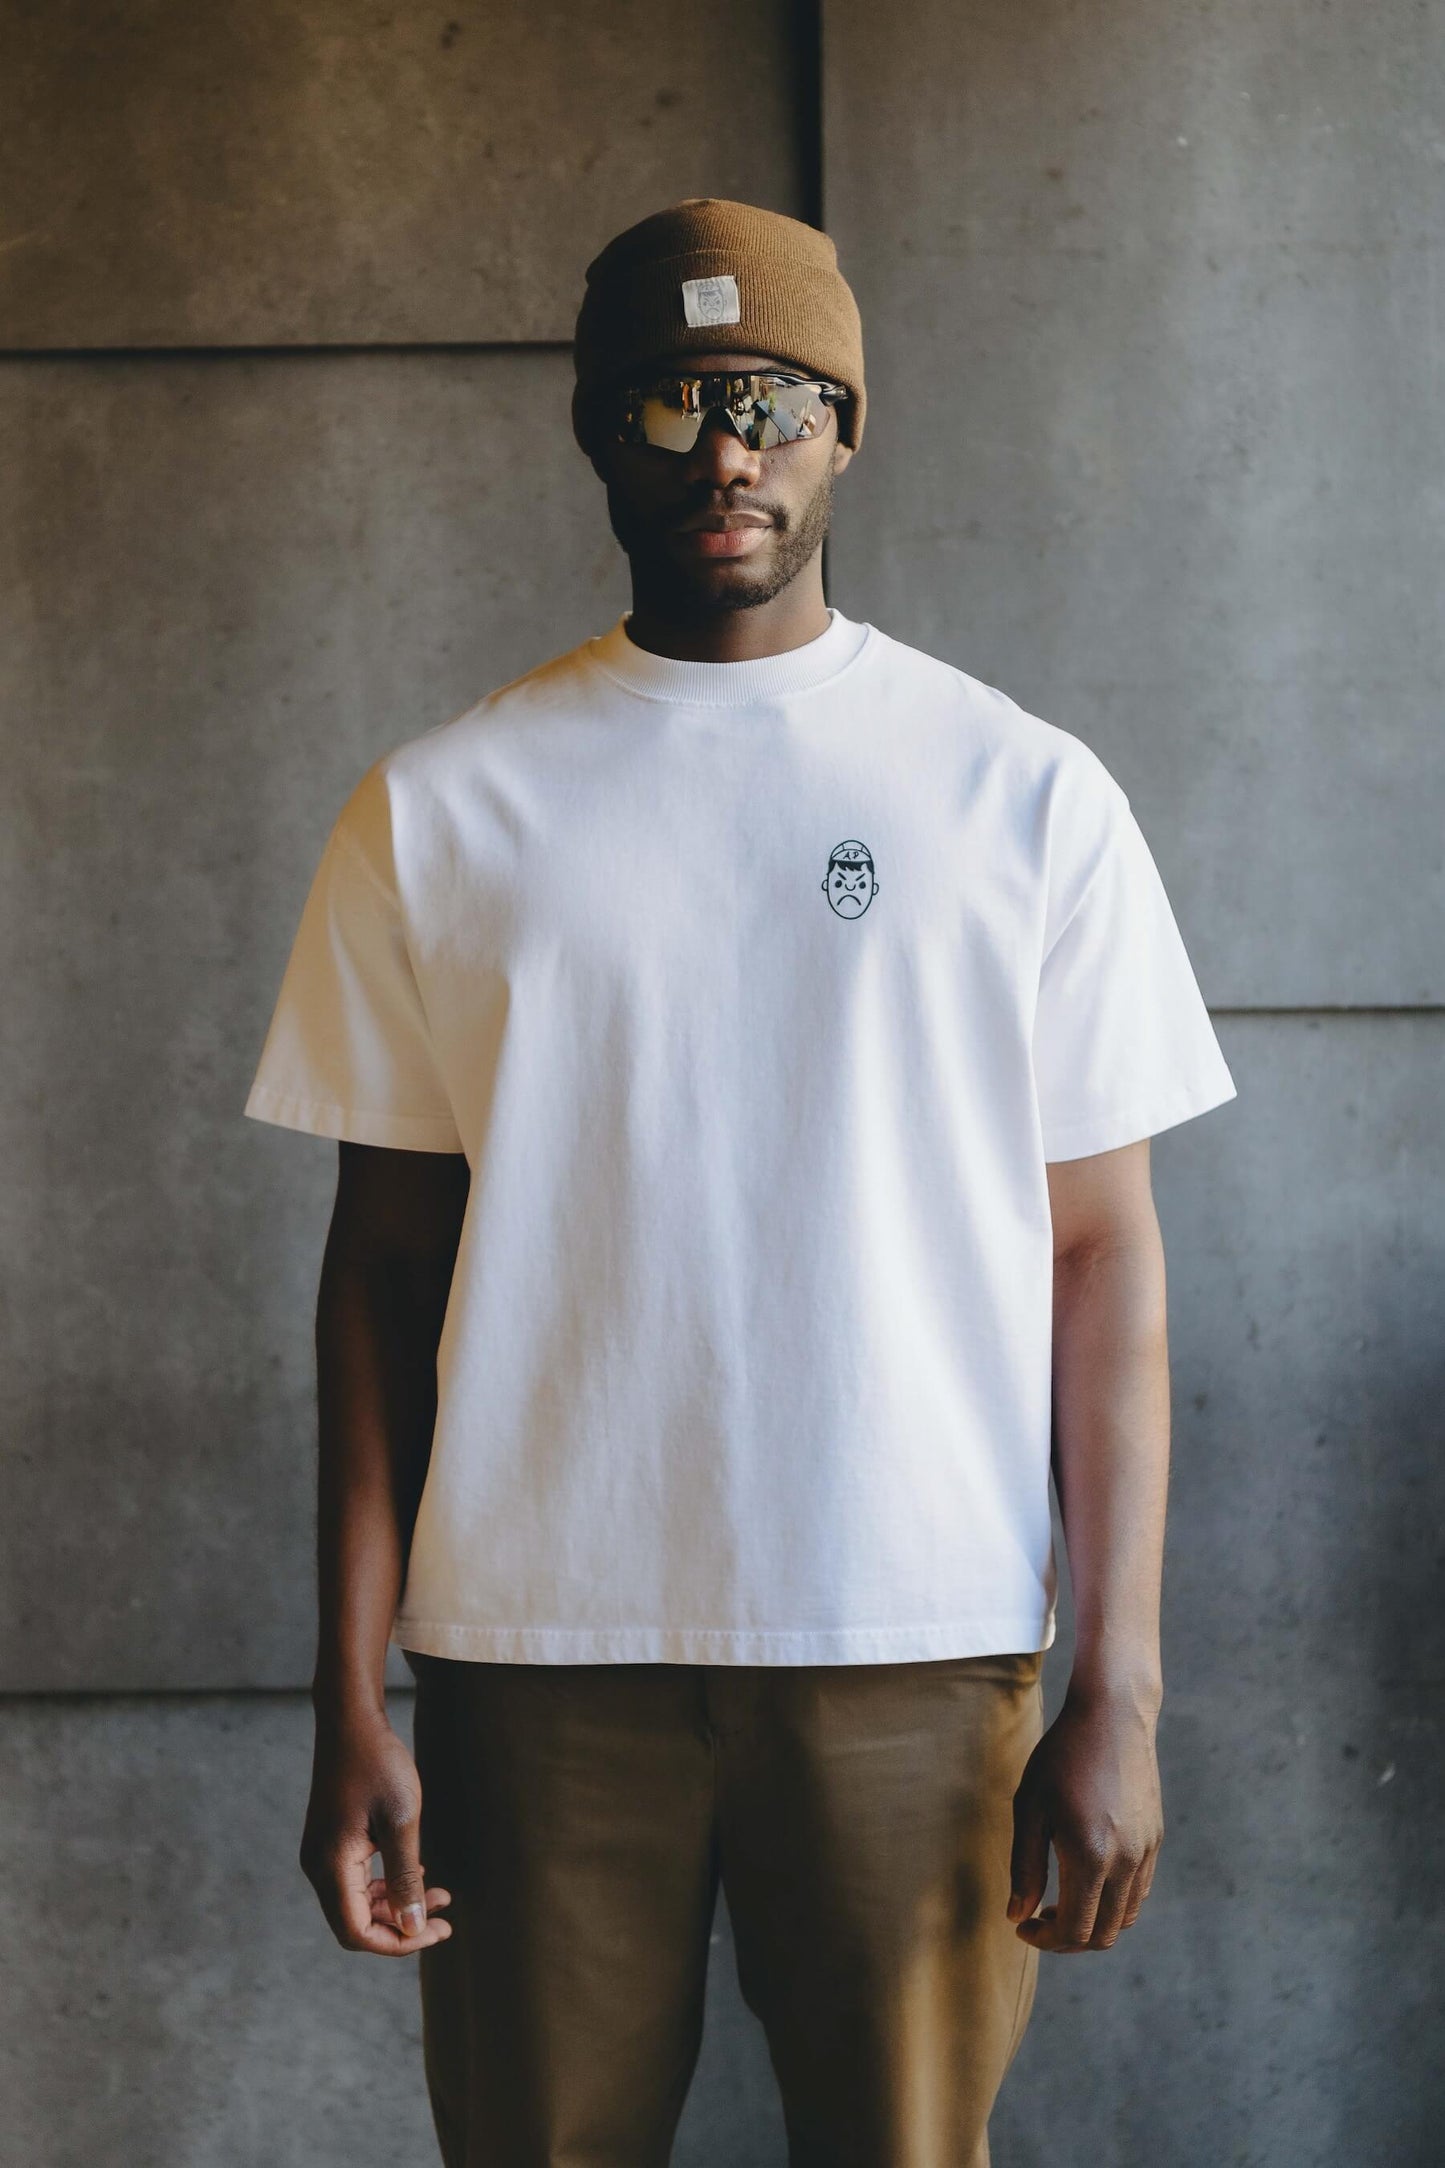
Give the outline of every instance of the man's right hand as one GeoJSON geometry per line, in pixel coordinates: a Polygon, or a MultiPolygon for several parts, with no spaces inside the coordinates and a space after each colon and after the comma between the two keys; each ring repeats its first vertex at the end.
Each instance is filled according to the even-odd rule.
{"type": "Polygon", "coordinates": [[[341,1946],[349,1950],[387,1956],[407,1956],[451,1937],[450,1922],[429,1916],[450,1902],[448,1890],[426,1886],[419,1850],[421,1783],[411,1754],[383,1715],[338,1719],[318,1713],[311,1790],[299,1861],[341,1946]],[[383,1876],[371,1876],[371,1860],[380,1852],[383,1876]]]}

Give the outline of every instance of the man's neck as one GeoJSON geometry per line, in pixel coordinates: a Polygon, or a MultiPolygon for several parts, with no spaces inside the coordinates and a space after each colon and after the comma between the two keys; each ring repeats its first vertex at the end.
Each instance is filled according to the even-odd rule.
{"type": "Polygon", "coordinates": [[[686,615],[672,606],[657,607],[635,591],[627,635],[635,645],[659,655],[680,660],[712,662],[751,661],[797,649],[820,637],[829,629],[830,617],[819,574],[815,581],[798,580],[768,602],[753,607],[686,615]]]}

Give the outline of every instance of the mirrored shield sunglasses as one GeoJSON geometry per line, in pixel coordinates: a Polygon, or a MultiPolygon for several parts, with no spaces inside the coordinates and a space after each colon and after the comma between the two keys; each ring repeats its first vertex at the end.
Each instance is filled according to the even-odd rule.
{"type": "Polygon", "coordinates": [[[615,393],[611,420],[617,442],[651,445],[681,454],[693,449],[708,414],[720,406],[737,435],[749,449],[762,450],[818,436],[826,426],[829,407],[848,398],[847,388],[832,381],[777,372],[737,374],[667,375],[615,393]]]}

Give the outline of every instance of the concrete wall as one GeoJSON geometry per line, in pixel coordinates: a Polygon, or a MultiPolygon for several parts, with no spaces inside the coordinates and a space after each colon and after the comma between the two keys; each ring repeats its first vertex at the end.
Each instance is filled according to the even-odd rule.
{"type": "Polygon", "coordinates": [[[609,0],[605,10],[557,0],[513,8],[445,0],[148,0],[124,9],[93,0],[52,0],[5,10],[0,45],[7,125],[0,137],[0,191],[8,224],[0,271],[0,344],[18,348],[569,341],[584,264],[611,233],[664,202],[693,193],[740,195],[786,210],[798,208],[815,168],[815,41],[799,33],[799,8],[739,0],[680,22],[643,0],[609,0]]]}
{"type": "MultiPolygon", "coordinates": [[[[1045,1967],[1037,2015],[994,2120],[997,2168],[1433,2164],[1445,2097],[1425,2042],[1430,1978],[1439,1978],[1441,1204],[1439,290],[1442,9],[1394,0],[1355,14],[1309,0],[1179,10],[908,0],[885,18],[851,0],[813,10],[740,5],[675,37],[649,7],[148,6],[124,12],[70,0],[6,17],[0,306],[7,840],[0,957],[8,997],[0,1211],[11,1285],[0,1386],[6,1508],[0,1843],[13,1875],[0,2000],[6,2161],[56,2168],[113,2159],[171,2168],[431,2159],[410,1968],[354,1964],[333,1947],[294,1862],[309,1767],[312,1307],[334,1155],[238,1117],[307,880],[338,800],[373,755],[612,619],[628,593],[597,485],[567,433],[568,336],[586,260],[623,223],[688,193],[742,194],[826,222],[862,304],[870,375],[869,439],[840,489],[829,588],[842,607],[957,662],[1094,743],[1129,791],[1158,855],[1241,1090],[1238,1103],[1155,1147],[1171,1274],[1177,1444],[1166,1604],[1166,1853],[1145,1917],[1113,1956],[1045,1967]],[[515,442],[484,421],[541,415],[515,442]]],[[[704,2054],[676,2154],[683,2168],[782,2168],[781,2124],[763,2044],[737,1993],[722,1913],[704,2054]]]]}

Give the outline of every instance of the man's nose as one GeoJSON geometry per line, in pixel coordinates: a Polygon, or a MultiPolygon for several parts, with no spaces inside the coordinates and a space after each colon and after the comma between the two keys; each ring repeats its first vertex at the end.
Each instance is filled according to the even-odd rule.
{"type": "Polygon", "coordinates": [[[723,408],[715,407],[707,413],[693,448],[685,457],[687,479],[710,479],[722,485],[744,478],[755,479],[761,470],[761,454],[745,445],[723,408]]]}

